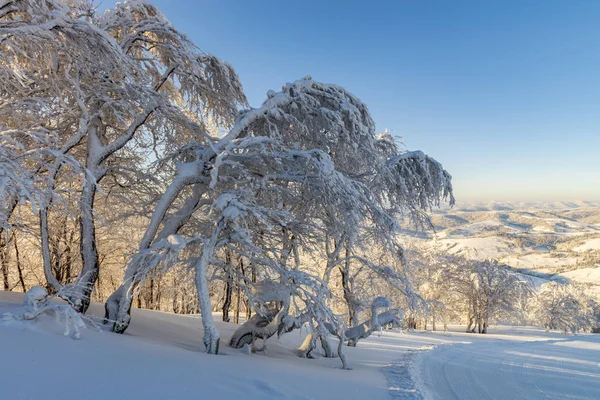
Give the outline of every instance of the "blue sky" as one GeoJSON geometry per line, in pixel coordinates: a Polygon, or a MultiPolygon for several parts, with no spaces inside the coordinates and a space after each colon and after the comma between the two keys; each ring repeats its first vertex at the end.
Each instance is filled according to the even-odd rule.
{"type": "Polygon", "coordinates": [[[280,88],[284,83],[309,75],[318,80],[342,85],[367,103],[380,131],[387,128],[403,138],[408,149],[420,149],[440,160],[452,175],[457,198],[461,200],[535,200],[600,199],[600,1],[507,0],[439,1],[415,0],[377,1],[225,1],[153,0],[175,26],[190,36],[199,47],[231,63],[240,75],[251,104],[256,107],[263,101],[267,90],[280,88]]]}

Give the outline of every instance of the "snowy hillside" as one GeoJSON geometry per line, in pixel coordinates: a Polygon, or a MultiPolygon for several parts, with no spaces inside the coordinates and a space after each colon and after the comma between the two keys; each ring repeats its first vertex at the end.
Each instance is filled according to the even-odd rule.
{"type": "MultiPolygon", "coordinates": [[[[269,342],[266,354],[253,355],[225,346],[236,326],[232,324],[217,323],[223,338],[222,355],[217,356],[204,354],[201,325],[198,316],[185,316],[135,309],[132,326],[124,336],[86,329],[79,341],[62,336],[63,327],[49,317],[37,323],[22,322],[0,325],[0,337],[5,345],[0,360],[0,375],[3,381],[0,398],[21,399],[90,399],[107,398],[150,399],[233,398],[261,399],[270,398],[317,398],[320,393],[329,393],[338,398],[351,398],[355,396],[372,399],[384,399],[388,397],[385,377],[380,369],[401,355],[405,348],[418,348],[419,344],[409,337],[401,339],[402,346],[381,351],[386,341],[367,341],[358,349],[349,349],[348,354],[354,369],[350,371],[341,370],[338,359],[306,360],[295,356],[294,349],[303,341],[303,336],[291,334],[281,344],[274,340],[269,342]],[[4,382],[13,382],[8,387],[4,382]]],[[[0,315],[12,309],[22,301],[22,294],[0,292],[0,315]]],[[[103,314],[102,305],[93,303],[91,312],[98,315],[103,314]]]]}
{"type": "Polygon", "coordinates": [[[427,238],[443,249],[453,253],[461,253],[477,259],[494,258],[526,274],[547,280],[555,280],[563,282],[573,281],[592,285],[590,292],[600,295],[600,202],[579,202],[530,203],[506,203],[496,202],[476,204],[459,204],[455,207],[435,211],[432,220],[437,234],[430,233],[427,238]]]}
{"type": "MultiPolygon", "coordinates": [[[[300,334],[291,334],[281,341],[269,340],[266,354],[253,354],[223,346],[221,356],[208,355],[202,352],[200,321],[197,316],[186,316],[135,309],[133,322],[127,334],[119,335],[86,329],[79,341],[62,336],[62,326],[49,316],[37,322],[0,322],[0,336],[4,344],[0,365],[2,398],[11,399],[189,399],[193,398],[298,399],[387,399],[454,399],[506,398],[506,394],[539,397],[591,399],[600,397],[598,354],[600,350],[600,335],[565,336],[529,328],[493,327],[490,335],[477,335],[455,332],[385,332],[380,338],[376,335],[346,351],[353,370],[347,371],[339,369],[339,360],[322,358],[314,360],[297,358],[294,348],[304,339],[300,334]]],[[[17,308],[22,300],[22,294],[0,292],[0,315],[17,308]]],[[[225,340],[232,334],[234,324],[218,323],[225,340]]],[[[94,314],[102,311],[100,304],[92,304],[94,314]]]]}

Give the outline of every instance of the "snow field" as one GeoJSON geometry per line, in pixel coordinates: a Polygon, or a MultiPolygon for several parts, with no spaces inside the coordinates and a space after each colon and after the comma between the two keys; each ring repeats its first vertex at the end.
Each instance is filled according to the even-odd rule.
{"type": "MultiPolygon", "coordinates": [[[[303,333],[293,332],[279,340],[269,339],[266,353],[249,355],[226,345],[237,325],[217,322],[221,337],[221,356],[203,354],[201,322],[197,316],[188,316],[134,309],[131,328],[123,335],[95,331],[91,329],[82,330],[82,339],[76,340],[62,336],[64,326],[48,315],[38,321],[0,322],[0,341],[3,345],[0,360],[0,399],[181,399],[196,398],[229,399],[235,398],[254,399],[276,398],[282,399],[484,399],[528,398],[533,399],[600,399],[600,335],[567,336],[532,328],[492,326],[488,335],[461,333],[464,327],[451,325],[451,332],[383,332],[360,342],[357,348],[345,348],[352,371],[341,370],[339,360],[322,358],[311,360],[298,358],[295,349],[304,339],[303,333]]],[[[0,292],[0,315],[19,307],[23,294],[0,292]]],[[[92,304],[91,313],[102,315],[102,304],[92,304]]]]}

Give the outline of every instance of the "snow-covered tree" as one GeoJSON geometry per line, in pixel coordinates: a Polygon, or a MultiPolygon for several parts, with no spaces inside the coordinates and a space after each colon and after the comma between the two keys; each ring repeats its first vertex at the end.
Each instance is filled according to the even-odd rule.
{"type": "MultiPolygon", "coordinates": [[[[385,195],[372,189],[361,177],[376,164],[386,169],[386,158],[377,152],[377,142],[371,118],[361,102],[340,87],[318,83],[309,78],[285,86],[280,93],[269,92],[266,102],[259,108],[243,112],[229,132],[210,147],[187,147],[181,152],[188,154],[187,163],[179,163],[179,171],[156,210],[146,237],[153,237],[162,221],[163,230],[158,238],[176,233],[165,216],[173,201],[186,186],[193,186],[197,197],[187,209],[170,215],[187,220],[193,213],[211,216],[203,223],[204,229],[196,230],[201,244],[195,267],[199,297],[205,328],[205,343],[210,352],[217,352],[218,335],[209,315],[212,308],[208,297],[207,272],[219,248],[225,246],[261,268],[261,276],[292,284],[288,289],[294,299],[302,299],[303,304],[294,308],[308,313],[319,322],[335,322],[327,303],[327,277],[335,266],[352,260],[361,263],[406,289],[406,279],[389,268],[348,253],[346,259],[339,257],[342,246],[336,247],[337,255],[327,257],[324,283],[316,276],[299,271],[299,251],[314,251],[321,241],[337,237],[337,243],[347,242],[353,232],[362,230],[384,242],[393,244],[388,248],[398,250],[392,236],[397,226],[393,215],[382,206],[385,195]],[[345,137],[356,153],[351,172],[338,171],[333,155],[344,153],[335,147],[340,137],[345,137]],[[366,135],[373,140],[364,146],[366,156],[359,151],[366,135]],[[322,141],[330,135],[329,144],[322,141]]],[[[122,331],[127,327],[133,291],[154,264],[147,261],[156,254],[150,247],[149,252],[141,252],[129,263],[124,284],[107,302],[107,321],[112,321],[114,331],[122,331]]],[[[438,182],[438,188],[448,187],[449,180],[438,182]]],[[[371,171],[370,175],[376,176],[378,171],[371,171]]]]}
{"type": "Polygon", "coordinates": [[[598,303],[586,293],[584,287],[576,284],[561,284],[557,282],[550,282],[543,285],[532,301],[531,308],[532,322],[549,330],[558,330],[564,333],[568,333],[589,332],[600,323],[598,319],[598,303]]]}
{"type": "MultiPolygon", "coordinates": [[[[169,152],[188,140],[204,141],[210,126],[231,123],[235,118],[238,105],[246,103],[239,80],[232,68],[218,59],[202,52],[182,34],[178,32],[156,8],[144,1],[126,1],[98,16],[89,1],[65,2],[53,0],[19,0],[5,4],[0,15],[2,93],[6,95],[1,112],[11,116],[3,125],[3,138],[14,132],[31,138],[36,133],[48,140],[54,132],[58,138],[51,148],[55,160],[43,160],[31,173],[43,174],[43,182],[37,186],[51,194],[60,180],[64,154],[73,154],[87,170],[83,175],[77,214],[80,222],[81,271],[68,300],[77,310],[85,311],[99,272],[96,230],[95,202],[99,186],[105,177],[127,172],[126,157],[152,149],[169,152]]],[[[57,292],[62,286],[52,274],[48,247],[48,213],[53,201],[52,197],[36,198],[21,181],[30,177],[20,169],[18,174],[6,167],[7,174],[0,179],[9,189],[18,184],[19,190],[6,190],[6,211],[1,217],[4,222],[8,219],[19,196],[27,195],[28,199],[40,204],[40,224],[46,277],[50,286],[57,292]]],[[[7,164],[14,158],[9,155],[1,160],[7,164]]]]}
{"type": "Polygon", "coordinates": [[[429,305],[422,311],[418,317],[424,319],[434,313],[441,311],[447,316],[459,319],[461,315],[467,315],[467,332],[486,333],[490,322],[500,320],[525,322],[526,317],[520,304],[525,303],[527,298],[532,295],[532,286],[530,280],[495,260],[473,260],[464,256],[447,254],[434,249],[429,249],[427,255],[422,254],[418,251],[412,251],[416,256],[416,264],[413,272],[415,284],[420,293],[429,301],[429,305]]]}

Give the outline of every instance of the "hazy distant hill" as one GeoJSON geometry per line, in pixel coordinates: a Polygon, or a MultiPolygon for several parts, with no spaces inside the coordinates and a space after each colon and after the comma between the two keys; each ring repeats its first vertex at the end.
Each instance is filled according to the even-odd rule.
{"type": "Polygon", "coordinates": [[[562,202],[498,202],[458,204],[453,208],[445,208],[434,211],[432,217],[435,233],[429,231],[426,237],[450,252],[459,253],[466,253],[475,258],[495,258],[526,274],[542,278],[566,281],[570,280],[595,285],[591,290],[600,295],[600,201],[566,201],[562,202]]]}

